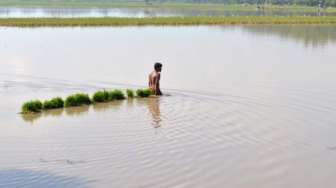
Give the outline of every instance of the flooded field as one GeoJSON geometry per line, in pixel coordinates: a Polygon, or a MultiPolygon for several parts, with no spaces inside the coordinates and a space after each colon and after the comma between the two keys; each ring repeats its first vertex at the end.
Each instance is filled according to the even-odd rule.
{"type": "Polygon", "coordinates": [[[64,18],[81,17],[141,17],[158,17],[181,16],[325,16],[335,16],[336,13],[332,12],[323,12],[313,11],[309,12],[301,11],[303,12],[297,11],[292,12],[287,10],[277,10],[271,11],[254,9],[250,10],[213,10],[191,9],[169,8],[30,8],[0,7],[0,18],[10,18],[49,17],[60,17],[64,18]]]}
{"type": "Polygon", "coordinates": [[[0,28],[0,121],[0,187],[141,187],[194,187],[229,188],[335,187],[336,161],[336,34],[336,27],[331,25],[315,26],[281,26],[148,27],[82,28],[0,28]],[[163,92],[170,95],[158,98],[138,99],[60,110],[49,111],[41,114],[23,116],[19,114],[21,102],[34,98],[45,99],[55,96],[64,96],[76,92],[92,92],[104,88],[135,88],[147,86],[147,75],[156,61],[163,62],[162,82],[163,92]]]}

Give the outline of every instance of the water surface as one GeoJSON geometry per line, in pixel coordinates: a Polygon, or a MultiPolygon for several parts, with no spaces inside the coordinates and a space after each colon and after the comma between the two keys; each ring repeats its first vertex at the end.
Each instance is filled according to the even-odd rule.
{"type": "Polygon", "coordinates": [[[178,8],[154,8],[150,7],[146,8],[30,8],[8,7],[0,7],[0,18],[18,18],[41,17],[62,17],[66,18],[79,17],[159,17],[182,16],[331,16],[336,15],[335,13],[331,13],[319,12],[317,8],[315,12],[302,12],[298,11],[292,12],[285,10],[273,11],[269,11],[255,8],[255,10],[244,11],[218,10],[213,10],[186,8],[188,9],[178,8]]]}
{"type": "Polygon", "coordinates": [[[336,26],[306,26],[177,27],[67,28],[0,28],[0,96],[3,100],[0,104],[0,151],[0,187],[219,187],[244,188],[257,187],[261,188],[304,187],[336,187],[334,179],[336,171],[336,107],[336,63],[336,26]],[[65,96],[74,92],[91,92],[104,88],[135,88],[147,86],[146,78],[156,60],[163,62],[162,82],[163,92],[171,95],[158,98],[139,99],[45,112],[41,114],[24,116],[17,114],[22,102],[34,98],[45,99],[54,96],[65,96]]]}

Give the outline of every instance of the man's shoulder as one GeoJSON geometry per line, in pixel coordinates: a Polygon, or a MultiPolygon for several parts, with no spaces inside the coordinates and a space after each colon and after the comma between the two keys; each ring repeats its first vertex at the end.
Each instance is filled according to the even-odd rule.
{"type": "Polygon", "coordinates": [[[153,71],[155,72],[151,72],[150,75],[154,76],[158,76],[159,74],[160,73],[153,71]]]}

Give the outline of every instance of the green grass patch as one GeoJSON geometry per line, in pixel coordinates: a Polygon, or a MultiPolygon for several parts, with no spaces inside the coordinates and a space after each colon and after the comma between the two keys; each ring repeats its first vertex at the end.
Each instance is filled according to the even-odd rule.
{"type": "Polygon", "coordinates": [[[31,100],[33,101],[29,101],[23,104],[21,108],[21,112],[24,114],[31,113],[36,113],[41,112],[41,111],[43,107],[43,105],[41,101],[37,100],[31,100]]]}
{"type": "Polygon", "coordinates": [[[130,89],[127,89],[126,92],[128,98],[134,98],[134,91],[130,89]]]}
{"type": "Polygon", "coordinates": [[[275,17],[277,16],[248,16],[226,17],[213,17],[203,16],[201,17],[159,17],[137,18],[119,18],[115,17],[107,18],[0,18],[0,26],[25,27],[75,27],[79,26],[84,27],[115,26],[146,26],[150,25],[155,26],[177,26],[200,25],[241,25],[264,24],[336,24],[336,16],[313,17],[305,16],[275,17]]]}
{"type": "Polygon", "coordinates": [[[76,93],[78,94],[71,95],[66,98],[65,103],[65,107],[72,107],[84,105],[88,105],[92,103],[92,102],[88,94],[80,93],[76,93]]]}
{"type": "Polygon", "coordinates": [[[64,106],[64,100],[60,97],[57,97],[53,98],[54,99],[44,101],[43,105],[43,109],[48,110],[48,109],[52,109],[63,108],[64,106]]]}
{"type": "Polygon", "coordinates": [[[104,90],[105,91],[99,91],[95,93],[94,92],[93,99],[92,97],[93,102],[98,102],[96,103],[103,102],[108,102],[109,100],[109,92],[108,92],[104,90]]]}
{"type": "Polygon", "coordinates": [[[112,100],[122,100],[126,98],[125,95],[121,90],[116,89],[109,92],[109,99],[112,100]]]}
{"type": "Polygon", "coordinates": [[[136,92],[137,96],[143,98],[144,98],[148,97],[152,94],[150,89],[138,89],[136,92]]]}

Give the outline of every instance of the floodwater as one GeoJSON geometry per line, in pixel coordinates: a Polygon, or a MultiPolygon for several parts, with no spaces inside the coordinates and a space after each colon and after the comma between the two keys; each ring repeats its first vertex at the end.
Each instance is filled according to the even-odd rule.
{"type": "Polygon", "coordinates": [[[321,11],[320,13],[317,8],[315,12],[291,12],[286,10],[282,11],[270,11],[259,9],[248,11],[209,10],[195,9],[163,8],[96,8],[30,8],[8,7],[0,7],[0,18],[10,18],[49,17],[60,17],[64,18],[81,17],[159,17],[182,16],[335,16],[335,13],[328,13],[321,11]]]}
{"type": "Polygon", "coordinates": [[[0,28],[0,136],[0,187],[32,187],[36,188],[55,187],[155,187],[232,188],[335,187],[336,161],[336,26],[283,26],[146,27],[62,28],[0,28]],[[64,96],[76,92],[92,92],[104,88],[136,88],[146,86],[146,79],[155,61],[163,62],[162,82],[163,92],[169,95],[157,98],[137,99],[47,112],[35,115],[19,115],[20,105],[27,100],[37,98],[44,99],[56,96],[64,96]]]}

